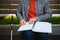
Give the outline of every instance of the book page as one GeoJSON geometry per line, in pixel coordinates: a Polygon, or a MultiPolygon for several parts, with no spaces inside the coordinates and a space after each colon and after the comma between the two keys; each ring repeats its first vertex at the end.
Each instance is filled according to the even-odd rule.
{"type": "Polygon", "coordinates": [[[51,23],[45,22],[36,22],[36,23],[33,29],[32,30],[32,31],[37,32],[49,33],[52,33],[52,27],[51,23]]]}
{"type": "Polygon", "coordinates": [[[32,30],[33,24],[29,24],[27,21],[26,24],[22,26],[19,27],[18,30],[19,31],[31,30],[32,30]]]}

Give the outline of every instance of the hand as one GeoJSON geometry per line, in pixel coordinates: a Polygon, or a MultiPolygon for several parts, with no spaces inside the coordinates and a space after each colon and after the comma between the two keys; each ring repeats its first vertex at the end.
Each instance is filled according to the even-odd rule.
{"type": "Polygon", "coordinates": [[[20,19],[20,24],[21,26],[26,24],[26,22],[23,18],[21,21],[20,19]]]}
{"type": "Polygon", "coordinates": [[[30,18],[29,22],[28,20],[29,24],[33,24],[36,20],[35,18],[30,18]]]}

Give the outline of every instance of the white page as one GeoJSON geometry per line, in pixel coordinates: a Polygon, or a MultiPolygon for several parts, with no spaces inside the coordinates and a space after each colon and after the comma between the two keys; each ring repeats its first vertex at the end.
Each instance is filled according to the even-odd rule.
{"type": "Polygon", "coordinates": [[[52,27],[51,23],[45,22],[36,22],[36,23],[33,29],[32,30],[32,31],[37,32],[49,33],[52,33],[52,27]]]}
{"type": "Polygon", "coordinates": [[[32,30],[33,24],[29,24],[27,21],[26,24],[22,26],[19,27],[18,31],[23,31],[28,30],[32,30]]]}

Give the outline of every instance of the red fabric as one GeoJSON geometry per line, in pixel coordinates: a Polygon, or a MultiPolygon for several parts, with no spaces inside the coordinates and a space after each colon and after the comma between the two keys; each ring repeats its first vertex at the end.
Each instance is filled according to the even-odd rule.
{"type": "Polygon", "coordinates": [[[30,4],[28,12],[28,21],[31,17],[32,18],[36,16],[36,10],[35,6],[36,0],[30,0],[30,4]]]}

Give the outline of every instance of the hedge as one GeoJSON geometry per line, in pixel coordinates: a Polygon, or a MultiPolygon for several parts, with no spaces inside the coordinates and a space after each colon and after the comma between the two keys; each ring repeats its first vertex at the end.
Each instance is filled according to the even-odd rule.
{"type": "MultiPolygon", "coordinates": [[[[15,15],[13,18],[13,23],[12,20],[11,16],[6,16],[8,17],[5,17],[1,20],[0,18],[0,24],[11,24],[11,23],[15,24],[19,24],[19,20],[15,15]]],[[[60,16],[56,17],[53,17],[46,20],[47,21],[53,24],[60,24],[60,16]]]]}

